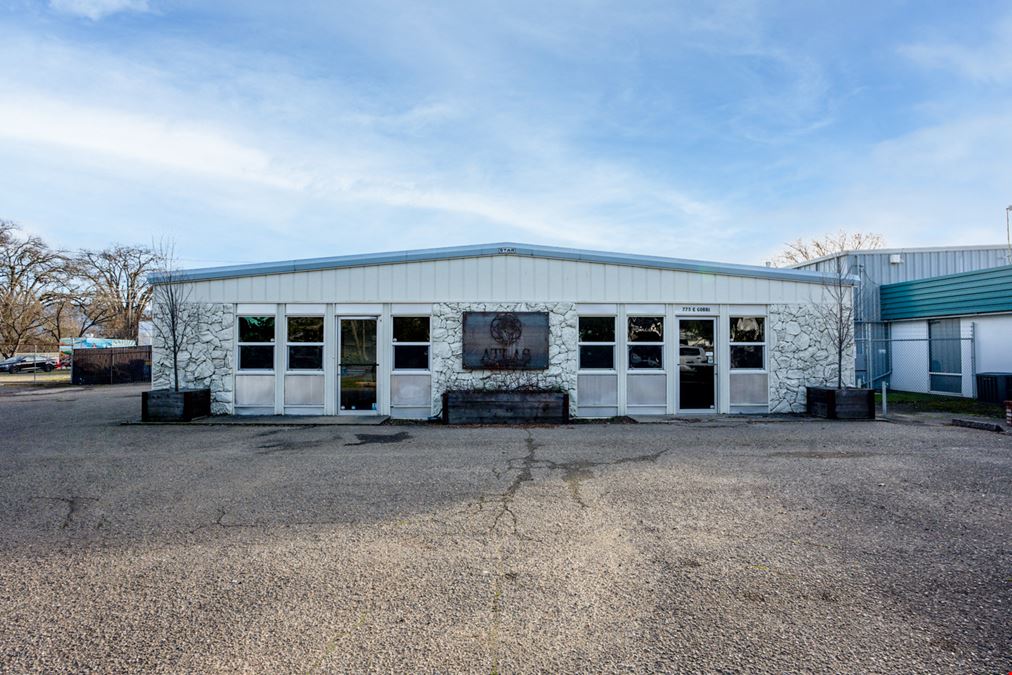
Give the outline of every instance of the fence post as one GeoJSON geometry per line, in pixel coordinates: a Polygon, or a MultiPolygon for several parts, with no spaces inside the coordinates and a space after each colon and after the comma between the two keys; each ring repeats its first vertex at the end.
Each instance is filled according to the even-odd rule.
{"type": "Polygon", "coordinates": [[[32,371],[33,375],[33,384],[37,384],[37,375],[39,366],[38,361],[38,346],[34,344],[33,349],[33,367],[32,371]]]}
{"type": "Polygon", "coordinates": [[[888,414],[887,391],[887,382],[883,379],[881,384],[882,394],[882,414],[883,418],[886,418],[888,414]]]}

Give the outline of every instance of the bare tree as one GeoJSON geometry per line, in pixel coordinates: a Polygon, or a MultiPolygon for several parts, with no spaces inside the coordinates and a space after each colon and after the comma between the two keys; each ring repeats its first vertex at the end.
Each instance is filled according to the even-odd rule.
{"type": "Polygon", "coordinates": [[[66,259],[62,252],[49,248],[39,237],[22,235],[18,226],[12,221],[0,220],[0,353],[5,357],[11,356],[33,336],[39,336],[45,324],[47,308],[59,294],[62,275],[65,269],[66,259]]]}
{"type": "Polygon", "coordinates": [[[152,285],[152,308],[151,312],[154,336],[161,348],[167,350],[171,358],[173,381],[173,389],[178,392],[180,388],[180,362],[181,354],[187,351],[187,347],[196,341],[200,330],[207,321],[202,305],[191,301],[192,287],[181,278],[174,253],[174,246],[170,243],[164,242],[154,249],[160,263],[157,278],[152,285]]]}
{"type": "Polygon", "coordinates": [[[844,263],[842,257],[836,257],[835,268],[826,274],[823,284],[826,298],[830,301],[818,305],[819,317],[834,350],[836,359],[837,381],[837,388],[843,388],[843,367],[845,355],[854,343],[854,314],[852,298],[851,268],[844,263]]]}
{"type": "Polygon", "coordinates": [[[155,271],[162,261],[157,251],[148,247],[115,245],[99,251],[82,250],[74,261],[77,275],[84,282],[75,295],[78,310],[86,316],[92,326],[101,325],[108,336],[130,339],[137,339],[139,323],[144,317],[152,296],[152,289],[147,280],[148,275],[155,271]]]}
{"type": "Polygon", "coordinates": [[[885,242],[883,236],[875,233],[849,232],[841,230],[834,234],[826,234],[821,237],[807,240],[800,238],[786,244],[784,250],[775,260],[776,266],[786,266],[803,263],[815,259],[854,250],[870,250],[882,248],[885,242]]]}

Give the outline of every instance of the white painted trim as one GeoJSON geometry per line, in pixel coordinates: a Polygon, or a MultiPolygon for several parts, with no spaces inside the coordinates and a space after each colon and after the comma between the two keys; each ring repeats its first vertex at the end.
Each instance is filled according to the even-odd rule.
{"type": "Polygon", "coordinates": [[[390,316],[399,316],[403,315],[412,316],[431,315],[432,307],[432,303],[395,303],[390,306],[390,316]]]}
{"type": "Polygon", "coordinates": [[[284,375],[287,363],[287,350],[285,346],[286,338],[286,323],[285,304],[277,304],[275,314],[275,347],[274,351],[275,361],[275,415],[283,415],[285,407],[284,395],[285,379],[284,375]]]}
{"type": "Polygon", "coordinates": [[[288,303],[286,307],[286,315],[291,316],[316,316],[323,315],[326,310],[326,304],[310,304],[288,303]]]}
{"type": "Polygon", "coordinates": [[[584,304],[576,304],[576,312],[580,315],[584,315],[613,316],[617,314],[617,304],[584,304]]]}
{"type": "Polygon", "coordinates": [[[627,316],[664,316],[666,312],[666,305],[662,304],[626,304],[625,311],[627,316]]]}
{"type": "Polygon", "coordinates": [[[335,304],[334,309],[335,315],[346,317],[377,317],[383,314],[383,304],[335,304]]]}
{"type": "Polygon", "coordinates": [[[728,317],[733,316],[760,316],[765,317],[767,314],[767,305],[733,305],[726,305],[726,309],[728,317]]]}
{"type": "Polygon", "coordinates": [[[265,316],[274,315],[277,310],[277,304],[261,304],[241,303],[236,305],[236,317],[243,315],[263,315],[265,316]]]}

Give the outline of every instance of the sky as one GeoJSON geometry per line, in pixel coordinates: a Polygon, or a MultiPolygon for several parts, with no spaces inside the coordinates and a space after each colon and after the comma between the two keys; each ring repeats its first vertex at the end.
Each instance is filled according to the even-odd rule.
{"type": "Polygon", "coordinates": [[[995,244],[1005,241],[1005,207],[1012,204],[1012,2],[893,1],[847,2],[584,0],[437,1],[79,0],[8,0],[0,10],[0,216],[64,249],[172,240],[184,267],[508,241],[756,264],[772,259],[787,241],[844,229],[881,233],[890,247],[995,244]]]}

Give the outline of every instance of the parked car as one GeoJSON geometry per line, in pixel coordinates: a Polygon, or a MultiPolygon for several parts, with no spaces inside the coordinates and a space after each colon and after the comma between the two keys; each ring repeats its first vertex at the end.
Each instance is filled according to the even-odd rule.
{"type": "Polygon", "coordinates": [[[0,372],[12,373],[31,372],[37,371],[50,372],[56,368],[56,363],[54,359],[43,356],[19,355],[0,361],[0,372]]]}
{"type": "Polygon", "coordinates": [[[695,367],[709,364],[705,349],[701,347],[689,346],[680,346],[680,371],[691,371],[695,367]]]}

